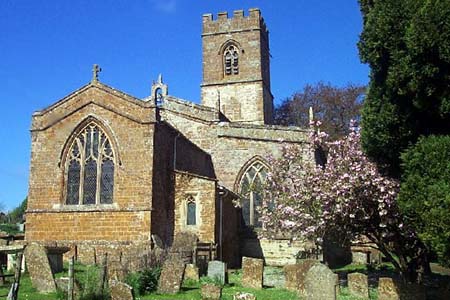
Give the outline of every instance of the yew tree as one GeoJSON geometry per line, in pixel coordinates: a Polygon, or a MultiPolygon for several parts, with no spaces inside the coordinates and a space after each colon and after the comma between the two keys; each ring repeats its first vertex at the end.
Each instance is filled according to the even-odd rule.
{"type": "Polygon", "coordinates": [[[415,143],[420,135],[441,134],[450,134],[450,42],[450,1],[444,0],[359,0],[363,18],[363,30],[360,37],[359,48],[361,60],[370,66],[370,80],[368,92],[362,111],[362,145],[367,154],[378,163],[388,166],[390,173],[399,176],[400,155],[407,147],[415,143]]]}

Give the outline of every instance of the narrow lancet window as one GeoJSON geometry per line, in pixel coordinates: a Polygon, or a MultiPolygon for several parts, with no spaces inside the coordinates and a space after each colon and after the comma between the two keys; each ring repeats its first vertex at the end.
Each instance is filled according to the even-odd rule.
{"type": "Polygon", "coordinates": [[[196,225],[196,205],[195,200],[193,196],[189,196],[187,200],[187,225],[196,225]]]}
{"type": "Polygon", "coordinates": [[[106,135],[95,122],[91,122],[76,136],[71,145],[66,164],[66,204],[71,205],[76,205],[83,204],[87,205],[102,204],[109,204],[113,203],[114,172],[114,154],[109,140],[106,135]]]}

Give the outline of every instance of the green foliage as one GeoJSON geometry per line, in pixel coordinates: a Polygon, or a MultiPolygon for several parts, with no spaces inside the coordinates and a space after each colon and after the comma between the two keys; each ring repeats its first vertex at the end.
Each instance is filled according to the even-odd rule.
{"type": "Polygon", "coordinates": [[[23,221],[23,217],[25,213],[27,205],[27,198],[25,198],[19,206],[15,208],[10,212],[8,214],[8,221],[13,224],[20,223],[23,221]]]}
{"type": "Polygon", "coordinates": [[[91,265],[86,267],[82,273],[75,273],[77,279],[81,286],[81,294],[78,300],[105,300],[109,299],[109,294],[107,290],[102,290],[101,285],[100,270],[99,266],[91,265]]]}
{"type": "Polygon", "coordinates": [[[363,146],[368,155],[380,163],[389,165],[394,175],[399,173],[400,153],[417,140],[420,135],[450,134],[450,89],[448,83],[450,79],[450,2],[446,0],[359,0],[364,21],[364,25],[359,44],[360,55],[363,62],[368,63],[371,69],[369,91],[362,110],[362,140],[363,146]]]}
{"type": "Polygon", "coordinates": [[[18,226],[15,224],[0,224],[0,231],[6,232],[7,233],[11,235],[12,235],[16,234],[20,232],[18,226]]]}
{"type": "Polygon", "coordinates": [[[436,253],[441,264],[450,266],[450,150],[450,136],[431,136],[420,138],[416,145],[407,150],[401,157],[403,162],[403,171],[401,189],[398,202],[402,211],[406,216],[409,222],[414,226],[422,240],[436,253]]]}
{"type": "Polygon", "coordinates": [[[138,272],[135,272],[128,274],[125,280],[126,283],[133,287],[134,290],[137,295],[144,295],[156,291],[161,271],[161,267],[157,267],[153,268],[138,272]]]}
{"type": "Polygon", "coordinates": [[[203,285],[209,284],[214,285],[220,287],[224,287],[224,283],[223,285],[221,278],[219,276],[211,277],[204,276],[200,278],[200,282],[202,286],[203,285]]]}

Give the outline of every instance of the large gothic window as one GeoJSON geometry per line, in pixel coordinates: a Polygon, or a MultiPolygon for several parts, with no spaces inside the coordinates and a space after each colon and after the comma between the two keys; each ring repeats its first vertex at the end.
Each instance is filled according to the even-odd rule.
{"type": "Polygon", "coordinates": [[[268,169],[264,164],[259,161],[256,161],[248,167],[242,176],[239,185],[239,192],[242,197],[242,212],[245,224],[249,226],[260,227],[262,223],[259,221],[260,215],[259,208],[262,204],[263,187],[267,174],[268,169]]]}
{"type": "Polygon", "coordinates": [[[77,135],[71,144],[66,162],[66,204],[72,205],[87,204],[111,204],[113,200],[114,174],[114,153],[110,142],[107,136],[96,123],[91,122],[77,135]]]}
{"type": "Polygon", "coordinates": [[[235,75],[239,73],[239,53],[238,48],[234,45],[229,45],[225,50],[223,55],[224,59],[224,71],[225,75],[230,75],[235,74],[235,75]]]}

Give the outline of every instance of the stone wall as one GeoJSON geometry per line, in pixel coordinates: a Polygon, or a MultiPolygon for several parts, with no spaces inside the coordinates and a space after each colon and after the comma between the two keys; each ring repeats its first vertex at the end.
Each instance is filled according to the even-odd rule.
{"type": "Polygon", "coordinates": [[[151,213],[153,157],[153,140],[155,117],[155,110],[153,106],[97,82],[93,82],[59,101],[45,110],[33,114],[30,176],[26,228],[26,241],[52,241],[56,240],[71,241],[145,241],[150,239],[151,225],[151,213]],[[114,204],[80,205],[65,205],[65,162],[69,139],[80,124],[90,118],[101,125],[113,145],[115,153],[114,188],[114,204]]]}
{"type": "Polygon", "coordinates": [[[268,33],[259,9],[250,9],[248,15],[244,17],[244,11],[234,11],[233,16],[229,18],[227,12],[219,13],[216,21],[210,13],[203,16],[203,30],[202,35],[203,49],[203,64],[202,105],[216,108],[219,98],[221,111],[230,121],[244,121],[259,124],[267,124],[272,122],[272,114],[273,110],[272,97],[270,90],[270,61],[268,33]],[[231,42],[239,51],[239,74],[225,75],[224,66],[223,54],[226,48],[231,42]]]}
{"type": "Polygon", "coordinates": [[[185,231],[189,231],[195,233],[201,242],[216,242],[216,224],[218,224],[217,215],[216,189],[217,185],[216,181],[212,179],[184,172],[176,171],[175,174],[175,229],[174,234],[185,231]],[[191,196],[195,199],[197,216],[196,221],[196,225],[187,225],[186,218],[186,199],[191,196]]]}

